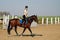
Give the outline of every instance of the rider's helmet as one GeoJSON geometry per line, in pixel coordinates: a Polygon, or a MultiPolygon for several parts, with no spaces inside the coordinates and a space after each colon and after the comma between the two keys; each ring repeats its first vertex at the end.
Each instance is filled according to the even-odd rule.
{"type": "Polygon", "coordinates": [[[25,8],[28,8],[28,6],[25,6],[25,8]]]}

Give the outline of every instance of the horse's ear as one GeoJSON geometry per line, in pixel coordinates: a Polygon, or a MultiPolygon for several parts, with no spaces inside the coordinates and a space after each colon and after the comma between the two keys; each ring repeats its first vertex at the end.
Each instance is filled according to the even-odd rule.
{"type": "Polygon", "coordinates": [[[37,15],[36,14],[36,16],[37,16],[37,15]]]}

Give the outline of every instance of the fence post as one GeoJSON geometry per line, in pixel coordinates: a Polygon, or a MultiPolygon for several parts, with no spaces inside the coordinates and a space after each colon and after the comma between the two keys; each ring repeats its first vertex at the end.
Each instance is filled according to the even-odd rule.
{"type": "Polygon", "coordinates": [[[5,15],[3,15],[3,29],[5,29],[5,25],[4,27],[5,23],[5,15]]]}
{"type": "Polygon", "coordinates": [[[46,18],[46,24],[48,24],[48,18],[46,18]]]}
{"type": "Polygon", "coordinates": [[[59,23],[59,16],[58,18],[58,25],[59,23]]]}
{"type": "Polygon", "coordinates": [[[15,16],[12,16],[12,20],[14,17],[15,16]]]}
{"type": "Polygon", "coordinates": [[[8,28],[9,20],[9,14],[7,17],[7,24],[6,24],[8,28]]]}
{"type": "Polygon", "coordinates": [[[55,24],[57,24],[57,18],[55,16],[55,24]]]}
{"type": "Polygon", "coordinates": [[[3,29],[7,29],[8,24],[9,20],[9,14],[8,16],[4,15],[3,16],[3,29]]]}
{"type": "Polygon", "coordinates": [[[44,17],[42,17],[42,24],[44,24],[44,17]]]}
{"type": "Polygon", "coordinates": [[[53,18],[51,16],[51,24],[53,24],[53,18]]]}
{"type": "Polygon", "coordinates": [[[3,15],[3,29],[6,29],[6,15],[3,15]]]}

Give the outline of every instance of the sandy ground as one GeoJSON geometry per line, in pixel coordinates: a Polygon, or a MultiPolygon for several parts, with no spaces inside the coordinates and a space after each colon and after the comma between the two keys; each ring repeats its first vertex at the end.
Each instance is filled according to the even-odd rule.
{"type": "MultiPolygon", "coordinates": [[[[54,24],[52,25],[39,25],[36,27],[31,27],[31,29],[34,35],[32,36],[34,37],[30,36],[30,31],[29,33],[28,29],[26,30],[23,36],[16,36],[16,34],[14,30],[14,28],[11,32],[11,36],[8,36],[7,31],[2,29],[0,29],[0,40],[60,40],[60,24],[55,24],[57,25],[54,24]]],[[[24,29],[20,27],[20,29],[18,26],[18,30],[17,30],[19,34],[21,34],[23,30],[24,29]]]]}

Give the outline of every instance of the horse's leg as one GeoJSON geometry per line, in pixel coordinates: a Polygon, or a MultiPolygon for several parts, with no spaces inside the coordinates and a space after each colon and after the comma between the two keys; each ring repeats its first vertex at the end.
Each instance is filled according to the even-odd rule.
{"type": "Polygon", "coordinates": [[[8,26],[8,29],[7,30],[9,35],[10,35],[10,31],[11,31],[13,27],[12,26],[8,26]]]}
{"type": "Polygon", "coordinates": [[[10,24],[10,20],[8,26],[7,31],[10,36],[10,26],[11,28],[10,24]]]}
{"type": "Polygon", "coordinates": [[[23,36],[24,31],[25,33],[26,28],[25,27],[22,33],[23,36]]]}
{"type": "Polygon", "coordinates": [[[7,31],[10,36],[10,26],[8,26],[7,31]]]}
{"type": "Polygon", "coordinates": [[[32,36],[32,32],[29,26],[28,30],[29,30],[31,34],[32,36]]]}
{"type": "Polygon", "coordinates": [[[17,30],[17,26],[15,26],[15,31],[18,36],[17,30]]]}
{"type": "Polygon", "coordinates": [[[13,29],[13,26],[11,26],[10,31],[13,29]]]}
{"type": "Polygon", "coordinates": [[[12,26],[10,29],[10,32],[13,28],[12,26]]]}

